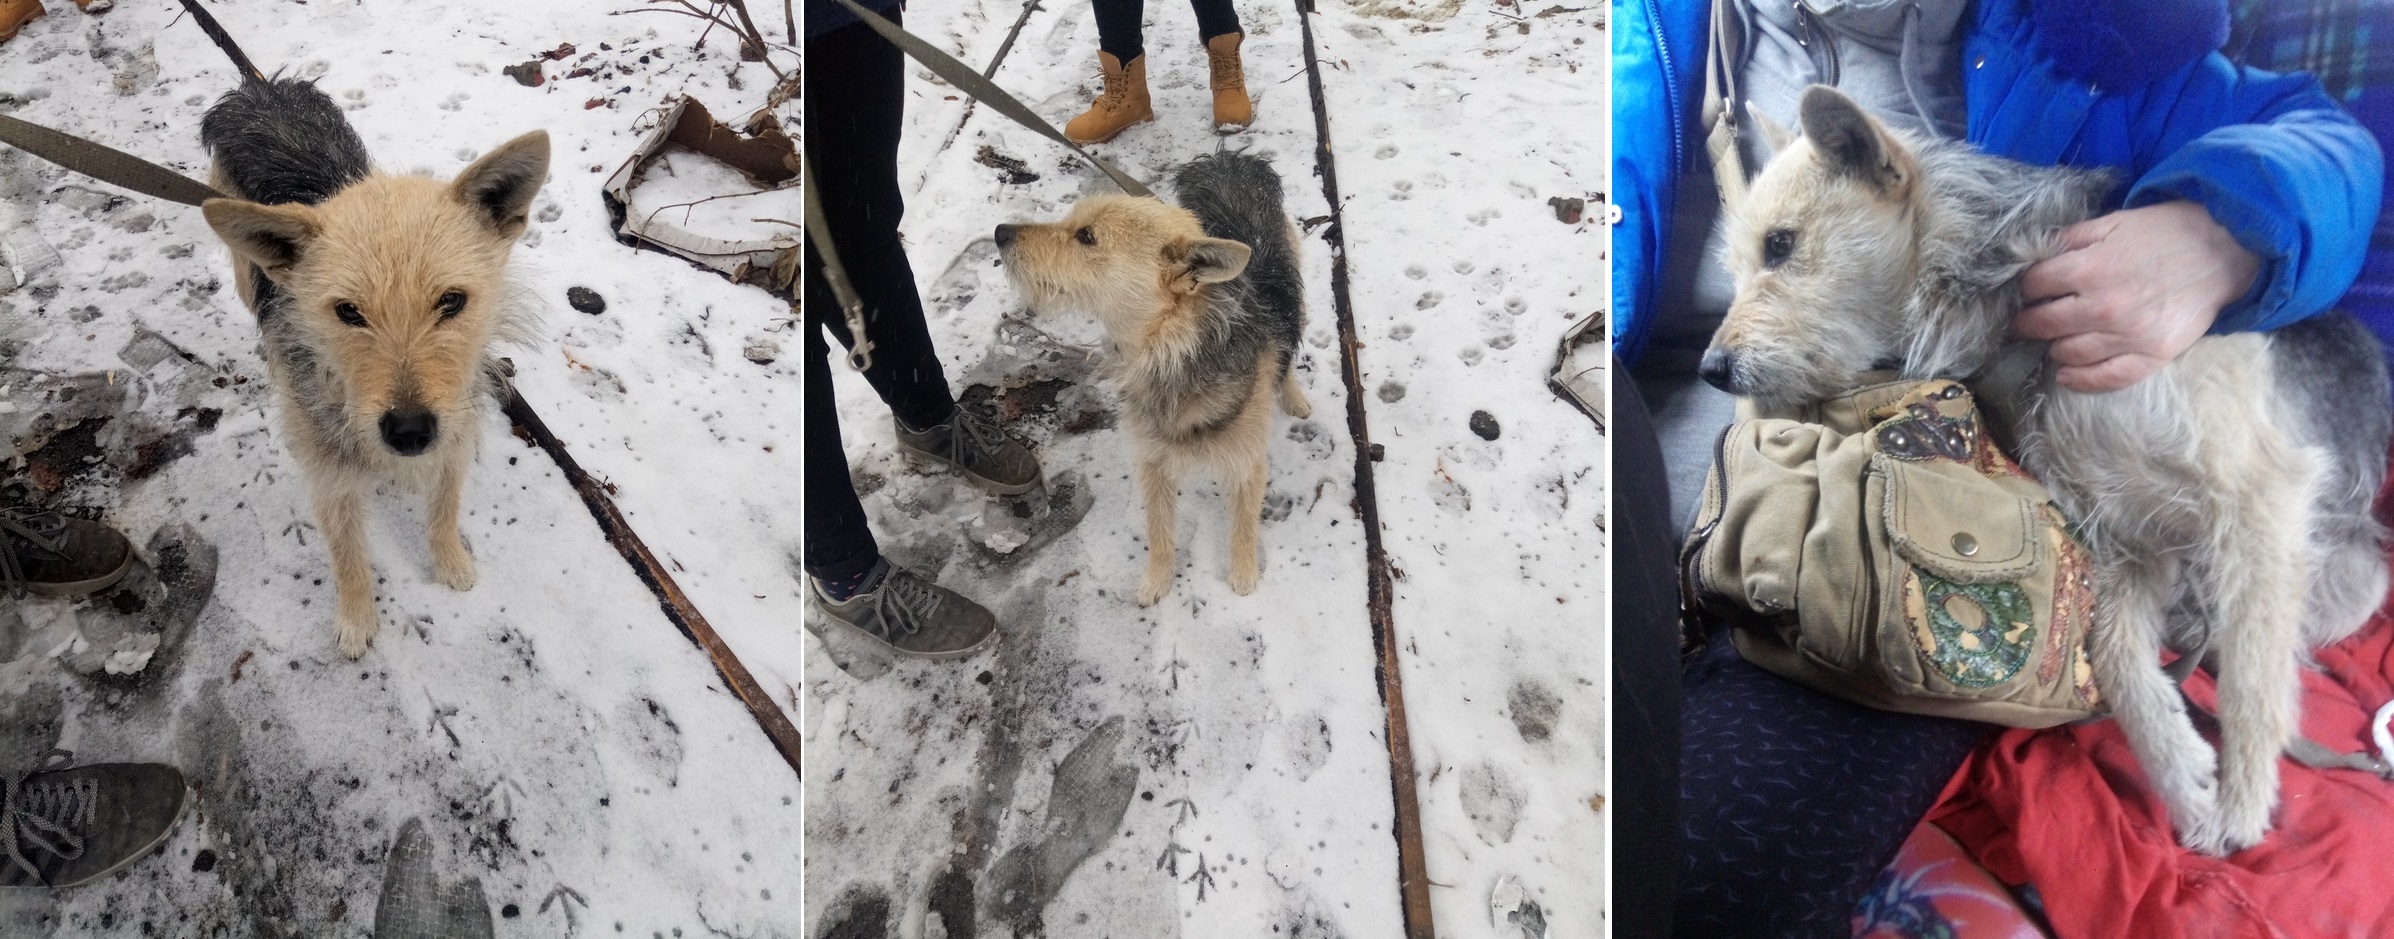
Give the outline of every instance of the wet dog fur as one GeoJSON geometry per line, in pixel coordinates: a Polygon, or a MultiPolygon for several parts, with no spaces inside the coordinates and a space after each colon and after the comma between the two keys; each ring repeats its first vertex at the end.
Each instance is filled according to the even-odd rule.
{"type": "Polygon", "coordinates": [[[1738,290],[1702,366],[1707,379],[1771,412],[1854,388],[1862,372],[1894,363],[1909,378],[1967,378],[1991,416],[1991,432],[2049,487],[2063,511],[2079,523],[2096,560],[2096,623],[2090,651],[2098,685],[2188,847],[2218,856],[2259,843],[2278,798],[2277,758],[2298,730],[2299,670],[2310,649],[2350,635],[2386,596],[2385,532],[2370,514],[2394,425],[2386,365],[2374,339],[2353,317],[2330,312],[2272,332],[2206,337],[2155,376],[2112,394],[2077,394],[2052,383],[2043,344],[2006,341],[2010,320],[2023,304],[2017,278],[2030,263],[2054,253],[2057,231],[2098,213],[2112,184],[2105,174],[2026,166],[1951,143],[1892,132],[1839,93],[1817,86],[1801,101],[1802,137],[1786,141],[1727,215],[1727,259],[1738,290]],[[2221,750],[2215,752],[2192,724],[2179,689],[2159,664],[2162,647],[2209,650],[2218,679],[2221,750]]]}
{"type": "Polygon", "coordinates": [[[1225,480],[1230,526],[1229,584],[1237,594],[1249,594],[1260,580],[1257,546],[1274,404],[1298,418],[1310,416],[1310,406],[1291,368],[1304,317],[1294,229],[1283,208],[1281,180],[1265,159],[1226,152],[1193,160],[1175,175],[1178,207],[1152,198],[1105,195],[1080,200],[1059,222],[1000,225],[995,236],[1010,279],[1036,312],[1080,311],[1095,315],[1107,332],[1147,523],[1148,561],[1137,598],[1150,606],[1169,592],[1175,573],[1176,507],[1181,476],[1209,470],[1225,480]]]}
{"type": "Polygon", "coordinates": [[[476,566],[457,528],[461,490],[498,382],[490,349],[496,341],[520,341],[529,330],[506,276],[511,247],[527,226],[526,210],[547,175],[549,145],[544,131],[525,134],[488,153],[451,181],[377,172],[337,106],[309,81],[252,78],[209,109],[201,135],[213,158],[211,183],[230,198],[207,200],[203,216],[233,253],[237,290],[258,319],[264,356],[281,408],[282,438],[310,482],[314,514],[331,558],[337,595],[335,619],[339,649],[351,659],[363,655],[380,627],[365,529],[365,498],[382,482],[428,494],[429,540],[436,581],[462,592],[476,584],[476,566]]]}

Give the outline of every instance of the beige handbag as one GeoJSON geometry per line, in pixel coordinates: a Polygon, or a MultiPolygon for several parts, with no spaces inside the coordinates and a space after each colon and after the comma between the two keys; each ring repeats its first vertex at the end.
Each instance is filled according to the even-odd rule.
{"type": "Polygon", "coordinates": [[[1721,437],[1695,527],[1680,558],[1687,608],[1730,618],[1737,651],[1760,667],[1828,694],[1877,708],[2029,727],[2055,726],[2103,712],[2085,649],[2094,612],[2090,557],[2039,483],[1992,445],[1972,395],[1957,381],[1930,380],[1878,383],[1785,418],[1746,418],[1721,437]]]}

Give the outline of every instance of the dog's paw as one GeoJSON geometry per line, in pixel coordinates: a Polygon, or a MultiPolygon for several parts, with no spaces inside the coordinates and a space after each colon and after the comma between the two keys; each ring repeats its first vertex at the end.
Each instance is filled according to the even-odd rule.
{"type": "Polygon", "coordinates": [[[475,562],[470,554],[460,550],[450,556],[436,557],[434,574],[436,581],[456,591],[470,591],[479,581],[475,562]]]}
{"type": "Polygon", "coordinates": [[[1284,400],[1283,405],[1286,412],[1292,417],[1298,419],[1305,419],[1310,418],[1312,411],[1311,403],[1301,395],[1284,400]]]}
{"type": "Polygon", "coordinates": [[[2188,821],[2179,821],[2173,813],[2173,822],[2181,844],[2189,849],[2211,857],[2226,857],[2258,844],[2266,834],[2267,820],[2265,816],[2258,826],[2233,823],[2221,813],[2214,812],[2188,821]]]}
{"type": "Polygon", "coordinates": [[[1152,606],[1169,593],[1172,583],[1172,574],[1168,571],[1159,573],[1151,569],[1143,578],[1137,596],[1137,603],[1143,607],[1152,606]]]}
{"type": "Polygon", "coordinates": [[[337,624],[338,646],[344,656],[353,660],[362,657],[371,645],[380,628],[379,618],[369,610],[365,615],[344,615],[337,624]]]}
{"type": "Polygon", "coordinates": [[[1243,596],[1252,594],[1260,582],[1260,573],[1256,563],[1252,558],[1241,562],[1234,563],[1228,577],[1228,583],[1234,593],[1243,596]]]}

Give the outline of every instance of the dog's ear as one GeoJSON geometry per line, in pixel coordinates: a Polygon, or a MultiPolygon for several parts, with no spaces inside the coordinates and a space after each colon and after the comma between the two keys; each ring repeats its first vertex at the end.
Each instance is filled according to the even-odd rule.
{"type": "Polygon", "coordinates": [[[207,199],[201,206],[205,220],[238,257],[255,264],[276,281],[281,281],[306,253],[321,231],[313,208],[298,204],[268,205],[227,198],[207,199]]]}
{"type": "Polygon", "coordinates": [[[1234,279],[1244,271],[1252,256],[1252,249],[1247,245],[1233,240],[1216,238],[1198,238],[1174,243],[1166,249],[1166,260],[1178,266],[1193,288],[1200,284],[1225,282],[1234,279]]]}
{"type": "Polygon", "coordinates": [[[1775,120],[1749,100],[1746,104],[1747,114],[1761,133],[1767,152],[1764,156],[1765,162],[1785,149],[1794,137],[1793,132],[1775,120]]]}
{"type": "Polygon", "coordinates": [[[1905,182],[1908,155],[1880,124],[1852,100],[1831,87],[1816,85],[1808,88],[1800,103],[1801,126],[1823,165],[1837,173],[1855,176],[1883,192],[1893,192],[1905,182]]]}
{"type": "Polygon", "coordinates": [[[507,142],[475,162],[454,180],[451,188],[454,197],[477,211],[500,234],[510,241],[521,234],[526,224],[529,205],[548,175],[550,148],[546,131],[533,131],[507,142]]]}

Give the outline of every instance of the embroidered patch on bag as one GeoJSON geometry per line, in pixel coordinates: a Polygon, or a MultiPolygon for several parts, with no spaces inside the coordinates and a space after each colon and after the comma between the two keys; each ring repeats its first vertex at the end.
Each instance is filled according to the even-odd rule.
{"type": "Polygon", "coordinates": [[[2050,686],[2059,675],[2063,653],[2068,653],[2071,683],[2079,703],[2090,708],[2100,706],[2101,698],[2095,687],[2086,647],[2091,635],[2094,600],[2091,579],[2092,563],[2089,555],[2056,508],[2049,503],[2040,509],[2056,560],[2052,623],[2048,636],[2046,660],[2039,665],[2039,681],[2050,686]]]}
{"type": "Polygon", "coordinates": [[[1962,687],[1985,688],[2011,680],[2026,664],[2036,646],[2037,632],[2029,596],[2015,583],[1962,584],[1946,580],[1913,565],[1903,573],[1903,598],[1912,633],[1924,659],[1949,681],[1962,687]]]}

